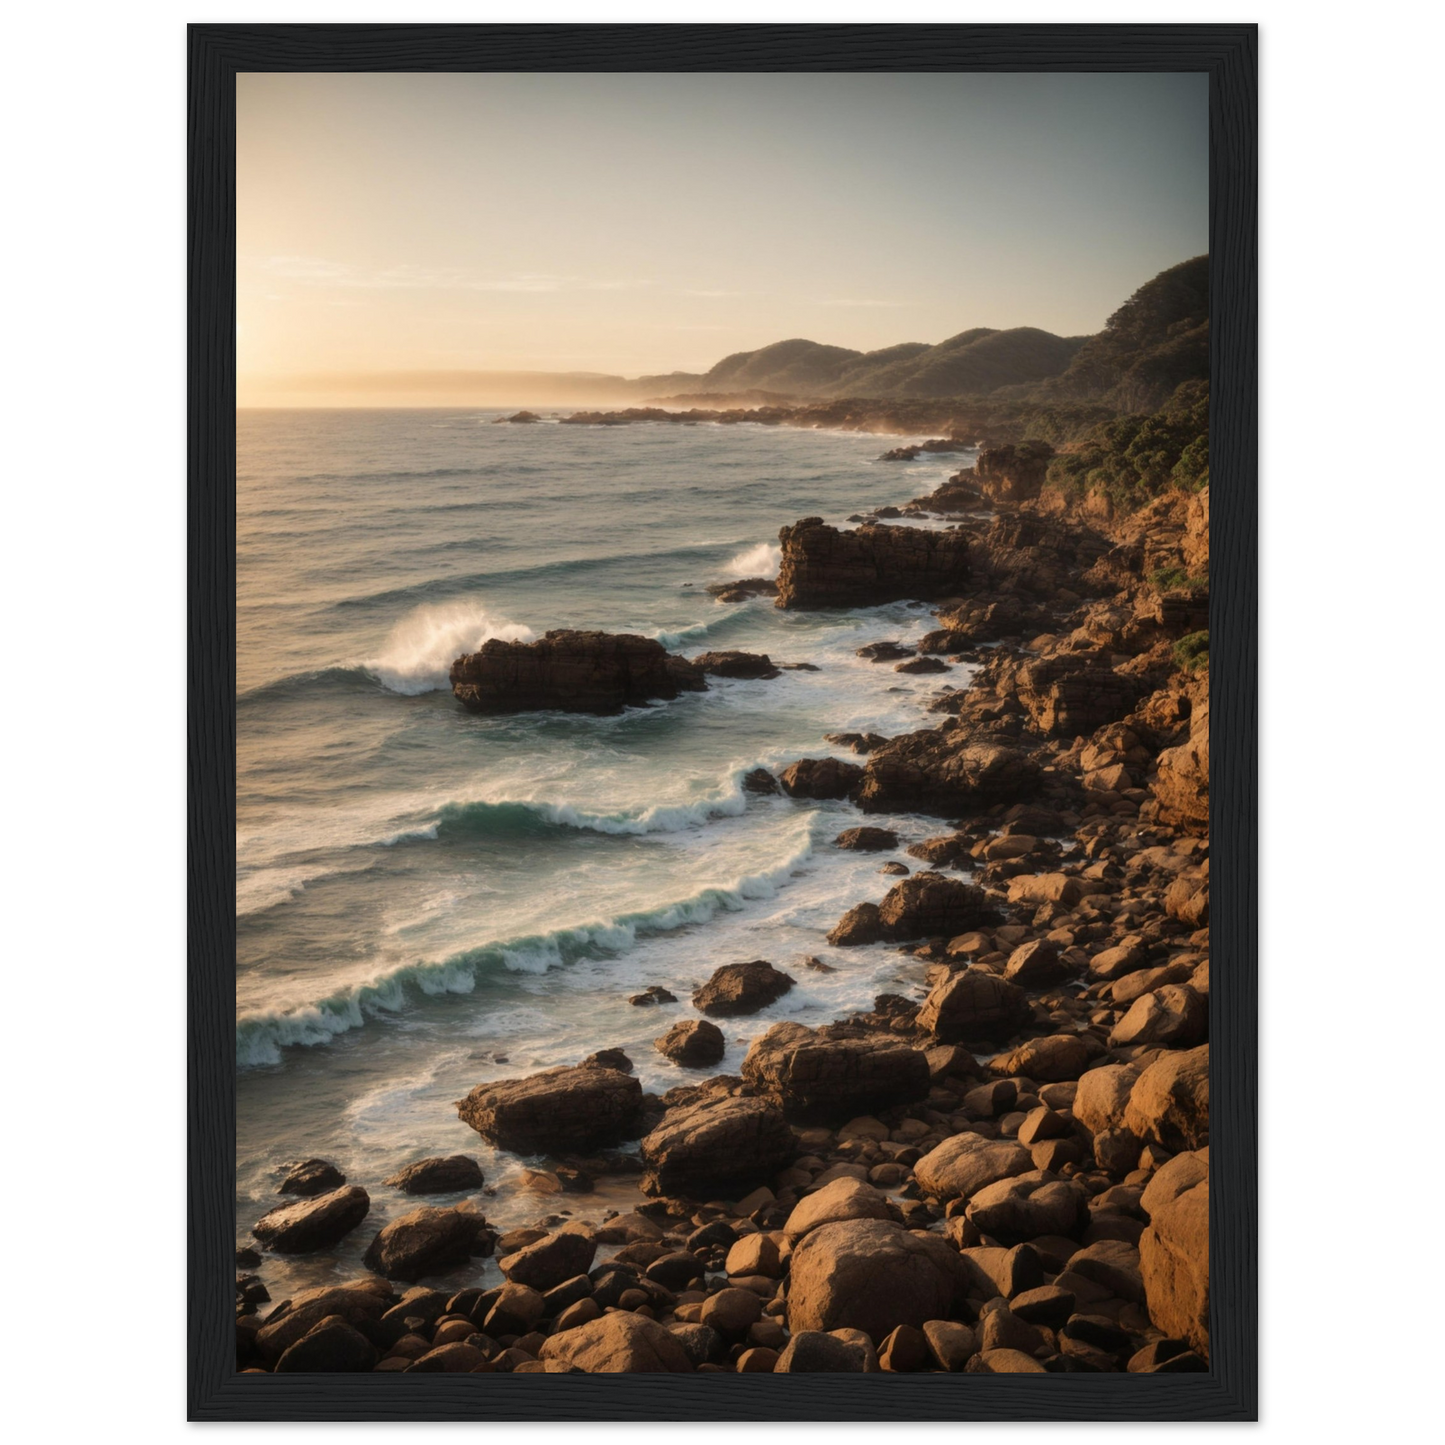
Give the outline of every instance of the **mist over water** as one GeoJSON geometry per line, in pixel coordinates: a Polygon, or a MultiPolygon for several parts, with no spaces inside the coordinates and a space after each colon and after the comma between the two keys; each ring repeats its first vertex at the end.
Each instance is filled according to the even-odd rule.
{"type": "MultiPolygon", "coordinates": [[[[238,490],[238,1228],[271,1206],[281,1162],[319,1153],[371,1190],[375,1225],[404,1208],[379,1181],[409,1161],[435,1153],[474,1153],[497,1191],[489,1218],[537,1207],[513,1188],[523,1161],[494,1151],[456,1117],[454,1101],[477,1083],[574,1061],[602,1047],[625,1047],[645,1088],[663,1090],[690,1077],[653,1051],[651,1040],[690,1012],[686,998],[719,964],[764,957],[795,974],[796,988],[760,1016],[727,1022],[724,1071],[737,1071],[748,1041],[783,1016],[818,1023],[868,1003],[922,969],[887,948],[828,950],[824,936],[847,906],[886,892],[880,857],[836,850],[830,840],[857,817],[846,805],[750,795],[740,785],[747,770],[835,752],[826,731],[898,732],[927,724],[924,704],[944,684],[965,686],[969,669],[918,679],[856,657],[863,643],[927,631],[932,614],[907,603],[860,612],[780,613],[768,598],[720,605],[705,590],[725,578],[777,575],[777,528],[809,514],[830,519],[930,490],[967,457],[873,466],[890,438],[757,427],[492,425],[493,412],[241,412],[238,490]],[[642,632],[685,654],[727,646],[817,666],[769,681],[713,680],[708,692],[606,718],[559,714],[476,718],[449,695],[450,661],[492,637],[524,640],[561,626],[642,632]],[[672,989],[682,1005],[641,1010],[626,999],[654,982],[672,989]],[[805,955],[825,956],[837,973],[802,969],[805,955]]],[[[300,1261],[286,1267],[297,1284],[356,1267],[369,1227],[337,1264],[300,1261]]],[[[893,819],[907,842],[938,830],[936,821],[893,819]]]]}

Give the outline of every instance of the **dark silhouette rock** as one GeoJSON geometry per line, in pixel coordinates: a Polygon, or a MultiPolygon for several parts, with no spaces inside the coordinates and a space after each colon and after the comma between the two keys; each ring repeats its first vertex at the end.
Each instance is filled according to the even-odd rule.
{"type": "Polygon", "coordinates": [[[726,678],[755,679],[771,679],[780,675],[779,669],[773,663],[768,655],[733,650],[708,652],[691,659],[692,665],[708,675],[726,678]]]}
{"type": "Polygon", "coordinates": [[[481,1189],[484,1184],[484,1175],[476,1160],[466,1154],[444,1157],[436,1157],[413,1162],[383,1182],[410,1194],[434,1194],[481,1189]]]}
{"type": "Polygon", "coordinates": [[[899,838],[894,830],[865,826],[845,830],[834,839],[835,846],[846,849],[867,852],[892,850],[898,846],[899,838]]]}
{"type": "Polygon", "coordinates": [[[668,653],[658,641],[633,634],[611,634],[598,631],[552,630],[533,643],[489,639],[478,652],[455,659],[449,672],[454,695],[470,710],[490,715],[547,709],[600,714],[615,713],[626,707],[675,698],[682,692],[706,690],[704,674],[694,664],[668,653]]]}

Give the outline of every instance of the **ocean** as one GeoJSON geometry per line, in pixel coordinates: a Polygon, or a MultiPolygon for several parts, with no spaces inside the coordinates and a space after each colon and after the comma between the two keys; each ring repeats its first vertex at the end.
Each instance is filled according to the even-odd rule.
{"type": "MultiPolygon", "coordinates": [[[[862,819],[847,805],[748,795],[740,785],[747,771],[829,754],[858,760],[823,740],[828,731],[896,733],[928,725],[927,700],[972,673],[912,677],[855,655],[869,641],[915,638],[935,622],[917,603],[838,612],[780,612],[767,597],[721,604],[705,588],[730,577],[777,574],[779,527],[811,514],[830,520],[928,492],[973,454],[877,462],[901,438],[756,426],[492,424],[501,411],[243,411],[238,418],[237,896],[238,1236],[276,1202],[280,1165],[303,1157],[327,1157],[372,1194],[372,1215],[333,1255],[267,1263],[271,1292],[354,1275],[376,1227],[419,1203],[380,1182],[412,1159],[460,1152],[476,1155],[488,1179],[487,1218],[504,1225],[531,1221],[555,1204],[519,1187],[526,1160],[494,1149],[457,1118],[454,1102],[478,1083],[574,1062],[603,1047],[623,1047],[650,1091],[738,1069],[750,1040],[783,1017],[821,1024],[921,981],[923,968],[887,946],[830,950],[824,936],[848,907],[886,892],[885,855],[840,851],[830,840],[862,819]],[[489,638],[528,639],[556,626],[644,633],[682,654],[733,647],[818,667],[768,680],[710,680],[709,691],[611,717],[551,714],[471,716],[450,696],[448,665],[489,638]],[[722,1021],[728,1051],[717,1071],[685,1072],[653,1050],[652,1040],[692,1011],[688,997],[720,964],[765,958],[794,975],[796,987],[759,1016],[722,1021]],[[679,1004],[641,1009],[627,998],[654,983],[672,990],[679,1004]],[[827,975],[800,967],[811,954],[838,968],[827,975]]],[[[939,831],[937,819],[869,817],[911,842],[939,831]]],[[[597,1213],[587,1196],[563,1196],[561,1208],[597,1213]]]]}

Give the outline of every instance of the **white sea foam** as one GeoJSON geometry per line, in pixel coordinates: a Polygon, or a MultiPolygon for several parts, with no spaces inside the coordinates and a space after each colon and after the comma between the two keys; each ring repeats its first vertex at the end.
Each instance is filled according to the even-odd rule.
{"type": "Polygon", "coordinates": [[[410,611],[393,628],[380,654],[361,665],[390,691],[409,696],[447,688],[450,665],[460,655],[478,650],[485,641],[495,638],[507,641],[530,641],[535,635],[529,627],[495,615],[476,600],[461,600],[445,603],[425,604],[410,611]]]}
{"type": "Polygon", "coordinates": [[[778,544],[763,542],[737,553],[726,565],[724,570],[729,577],[744,578],[754,577],[777,578],[781,563],[781,548],[778,544]]]}

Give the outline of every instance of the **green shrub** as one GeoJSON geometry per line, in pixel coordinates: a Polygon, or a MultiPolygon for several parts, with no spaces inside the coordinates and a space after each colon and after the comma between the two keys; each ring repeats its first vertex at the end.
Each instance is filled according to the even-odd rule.
{"type": "Polygon", "coordinates": [[[1197,671],[1208,666],[1209,648],[1209,636],[1207,631],[1198,631],[1180,638],[1174,645],[1173,651],[1176,664],[1184,671],[1197,671]]]}

